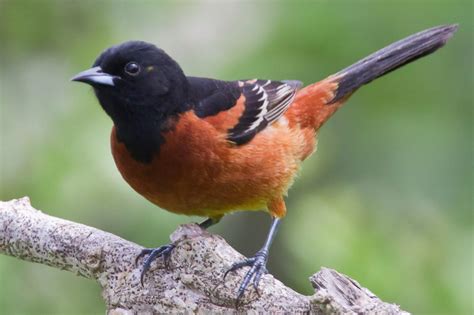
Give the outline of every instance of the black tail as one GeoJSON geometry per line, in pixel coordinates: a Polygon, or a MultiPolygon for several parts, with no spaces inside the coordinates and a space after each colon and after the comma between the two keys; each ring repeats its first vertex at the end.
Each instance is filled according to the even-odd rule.
{"type": "Polygon", "coordinates": [[[330,103],[333,103],[352,93],[361,86],[370,82],[375,79],[384,75],[415,60],[432,53],[443,46],[453,35],[458,27],[457,23],[450,25],[444,25],[425,30],[405,38],[390,45],[374,53],[352,65],[340,71],[332,76],[338,84],[338,87],[334,97],[330,103]]]}

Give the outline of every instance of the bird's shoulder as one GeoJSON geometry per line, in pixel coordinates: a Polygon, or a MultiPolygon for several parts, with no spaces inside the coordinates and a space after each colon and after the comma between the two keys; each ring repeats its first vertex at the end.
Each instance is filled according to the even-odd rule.
{"type": "Polygon", "coordinates": [[[303,84],[299,81],[254,80],[223,81],[204,78],[188,77],[190,85],[194,111],[199,118],[204,119],[226,134],[228,140],[238,145],[244,144],[251,140],[254,136],[283,115],[292,103],[297,91],[303,84]]]}

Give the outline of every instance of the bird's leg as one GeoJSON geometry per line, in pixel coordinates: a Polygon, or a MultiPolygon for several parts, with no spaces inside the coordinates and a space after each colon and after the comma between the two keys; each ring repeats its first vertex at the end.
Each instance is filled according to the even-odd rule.
{"type": "Polygon", "coordinates": [[[202,222],[198,224],[202,229],[206,229],[216,224],[221,220],[223,216],[218,216],[216,217],[210,217],[202,222]]]}
{"type": "MultiPolygon", "coordinates": [[[[143,264],[142,271],[140,277],[141,284],[143,285],[144,276],[149,269],[153,261],[159,257],[163,257],[166,266],[168,264],[172,250],[177,246],[171,243],[155,248],[144,248],[136,258],[135,263],[137,264],[139,259],[144,256],[148,255],[145,260],[143,264]]],[[[216,217],[211,217],[202,222],[198,224],[201,228],[206,229],[213,225],[217,224],[221,220],[222,216],[216,217]]]]}
{"type": "Polygon", "coordinates": [[[233,264],[229,270],[224,274],[224,280],[228,273],[236,270],[246,266],[252,267],[246,274],[238,290],[237,303],[243,295],[251,280],[256,291],[257,290],[259,282],[263,274],[267,272],[266,266],[268,258],[269,249],[271,245],[276,233],[280,223],[281,219],[277,217],[275,217],[272,222],[272,224],[266,240],[264,246],[252,257],[239,262],[233,264]]]}

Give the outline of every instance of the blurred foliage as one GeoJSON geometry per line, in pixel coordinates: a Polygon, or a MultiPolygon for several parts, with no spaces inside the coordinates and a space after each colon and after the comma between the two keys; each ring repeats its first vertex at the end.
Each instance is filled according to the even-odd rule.
{"type": "MultiPolygon", "coordinates": [[[[323,265],[334,268],[355,278],[385,300],[395,302],[413,313],[466,314],[473,312],[473,209],[472,204],[473,6],[470,0],[365,1],[207,2],[0,0],[1,200],[29,195],[34,205],[50,214],[94,226],[147,246],[161,245],[178,224],[196,220],[160,211],[130,189],[117,172],[109,152],[108,135],[112,124],[98,105],[90,89],[67,81],[72,75],[88,67],[103,48],[128,39],[143,39],[157,44],[175,57],[189,74],[229,79],[252,78],[299,79],[308,84],[329,75],[391,42],[422,29],[444,23],[460,23],[459,31],[446,47],[435,54],[389,75],[360,90],[320,132],[319,152],[307,160],[288,198],[288,214],[272,249],[269,268],[275,276],[302,293],[312,293],[307,277],[323,265]]],[[[102,314],[104,310],[98,285],[68,273],[2,256],[0,262],[0,314],[102,314]]],[[[222,235],[239,250],[251,256],[261,245],[270,223],[265,213],[238,213],[225,218],[213,231],[222,235]]]]}

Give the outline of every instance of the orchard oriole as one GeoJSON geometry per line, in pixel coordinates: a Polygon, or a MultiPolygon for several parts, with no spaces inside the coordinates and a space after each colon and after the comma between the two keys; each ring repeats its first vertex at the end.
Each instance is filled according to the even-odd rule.
{"type": "MultiPolygon", "coordinates": [[[[116,164],[124,179],[140,194],[159,207],[178,214],[203,216],[209,218],[199,225],[206,228],[218,222],[225,214],[238,210],[266,210],[273,218],[270,230],[263,247],[253,257],[234,264],[229,272],[245,266],[250,267],[238,290],[238,300],[252,281],[256,289],[262,276],[265,272],[269,249],[281,220],[286,214],[284,198],[301,164],[315,150],[317,131],[357,88],[389,72],[433,52],[444,45],[457,29],[457,25],[445,25],[429,29],[400,40],[323,80],[302,88],[302,82],[296,81],[251,80],[227,81],[186,76],[178,64],[161,49],[143,41],[130,41],[107,49],[97,58],[92,68],[76,75],[72,80],[88,83],[93,87],[100,104],[113,121],[111,136],[112,153],[116,164]]],[[[149,254],[143,265],[141,280],[155,258],[169,256],[175,245],[170,244],[153,249],[145,249],[140,256],[149,254]]]]}

